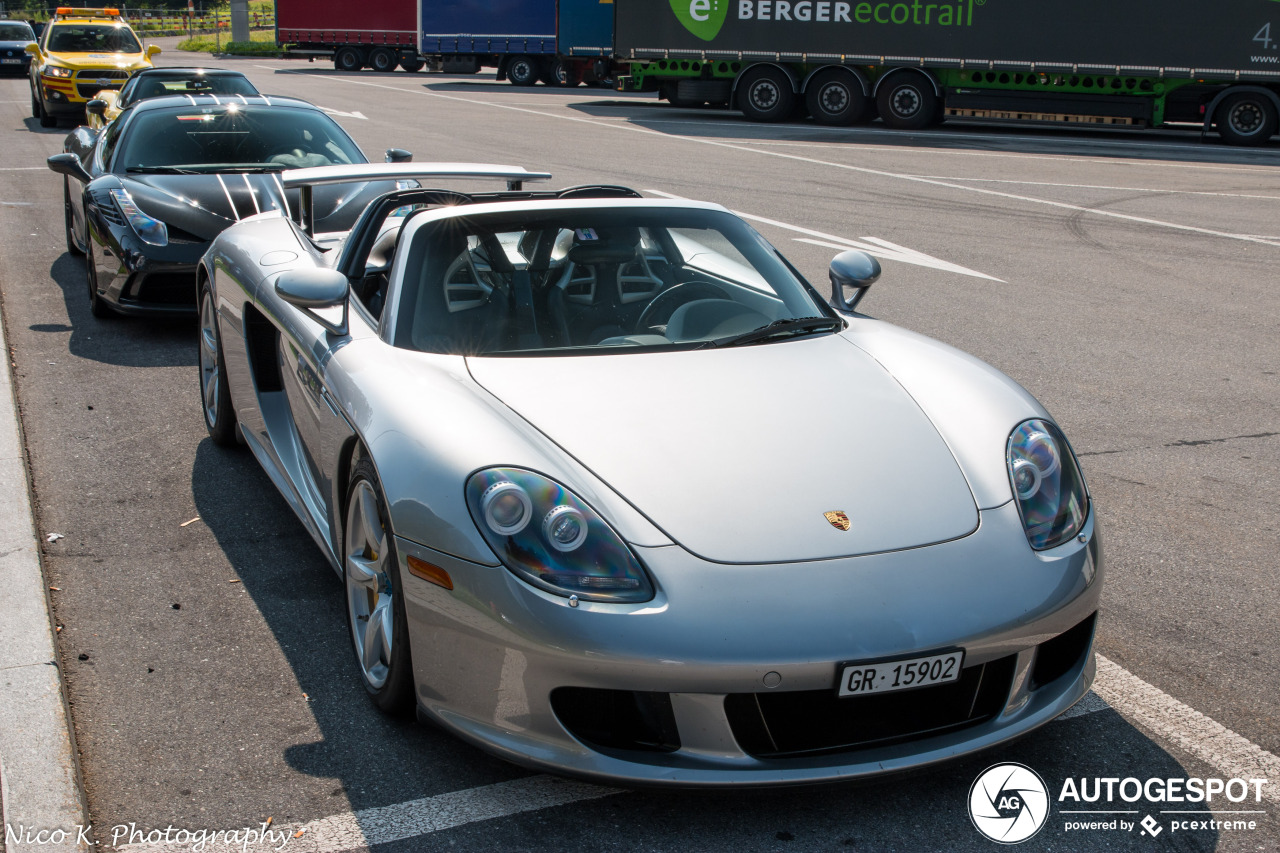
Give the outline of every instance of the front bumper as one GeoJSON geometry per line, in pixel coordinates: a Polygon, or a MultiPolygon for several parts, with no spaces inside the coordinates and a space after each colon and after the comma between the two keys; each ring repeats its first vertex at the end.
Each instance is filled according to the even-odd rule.
{"type": "Polygon", "coordinates": [[[193,315],[197,312],[196,275],[198,262],[209,246],[208,242],[172,242],[162,247],[148,245],[142,241],[126,226],[112,227],[113,242],[108,245],[95,245],[100,296],[119,313],[132,316],[158,316],[193,315]]]}
{"type": "MultiPolygon", "coordinates": [[[[515,763],[613,784],[703,786],[778,785],[851,779],[920,767],[999,744],[1049,722],[1085,695],[1094,677],[1092,637],[1103,572],[1101,547],[1091,514],[1081,541],[1038,554],[1029,548],[1013,503],[982,512],[979,530],[959,540],[913,550],[805,564],[748,566],[705,563],[676,546],[636,549],[659,588],[654,600],[640,605],[580,604],[532,589],[502,567],[479,566],[398,538],[419,709],[468,741],[515,763]],[[787,730],[771,744],[768,725],[803,726],[809,700],[827,715],[883,713],[892,704],[833,698],[838,663],[904,657],[957,647],[964,649],[966,678],[977,683],[970,715],[918,731],[901,729],[858,743],[816,741],[787,730]],[[563,688],[578,688],[579,695],[637,695],[639,711],[592,723],[566,707],[563,688]],[[410,575],[404,560],[411,554],[448,570],[455,584],[452,593],[410,575]],[[598,735],[612,727],[646,729],[642,737],[598,735]],[[742,710],[760,706],[765,733],[742,710]],[[800,715],[767,710],[787,705],[801,709],[800,715]],[[1063,638],[1073,638],[1072,654],[1062,655],[1063,638]]],[[[933,703],[938,688],[923,688],[917,706],[933,703]]],[[[889,695],[912,706],[911,691],[889,695]]]]}

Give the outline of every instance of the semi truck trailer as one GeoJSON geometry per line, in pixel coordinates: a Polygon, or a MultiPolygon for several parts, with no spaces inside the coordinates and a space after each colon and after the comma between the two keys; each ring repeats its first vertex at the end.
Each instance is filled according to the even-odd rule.
{"type": "Polygon", "coordinates": [[[751,121],[780,121],[807,111],[819,124],[852,125],[878,116],[891,128],[918,129],[947,120],[1053,123],[1059,125],[1157,127],[1171,123],[1193,123],[1235,145],[1259,145],[1274,137],[1280,124],[1280,0],[1225,0],[1211,5],[1195,0],[1166,0],[1159,4],[1126,0],[1072,0],[1055,4],[1003,0],[617,0],[615,18],[615,56],[630,67],[618,88],[654,92],[678,105],[719,104],[739,109],[751,121]]]}

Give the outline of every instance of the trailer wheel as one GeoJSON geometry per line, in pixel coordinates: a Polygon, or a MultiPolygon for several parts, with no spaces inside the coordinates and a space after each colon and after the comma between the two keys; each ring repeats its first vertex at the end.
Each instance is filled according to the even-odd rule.
{"type": "Polygon", "coordinates": [[[1242,92],[1225,98],[1215,112],[1217,128],[1223,140],[1229,144],[1245,146],[1262,144],[1277,132],[1278,117],[1274,103],[1264,93],[1242,92]]]}
{"type": "Polygon", "coordinates": [[[411,73],[415,73],[419,71],[424,67],[425,63],[422,59],[414,59],[410,60],[402,59],[400,62],[400,67],[405,71],[411,73]]]}
{"type": "Polygon", "coordinates": [[[517,55],[509,61],[506,72],[509,81],[516,86],[526,87],[535,85],[539,76],[539,65],[534,58],[524,55],[517,55]]]}
{"type": "Polygon", "coordinates": [[[544,81],[548,86],[573,88],[579,84],[579,80],[574,77],[572,68],[569,63],[562,59],[554,59],[546,67],[544,81]]]}
{"type": "Polygon", "coordinates": [[[393,51],[384,47],[373,50],[369,57],[369,64],[372,70],[376,72],[385,73],[394,72],[398,66],[399,62],[397,54],[393,51]]]}
{"type": "Polygon", "coordinates": [[[919,130],[934,123],[941,103],[934,91],[931,81],[922,75],[915,72],[895,75],[881,85],[876,98],[879,112],[885,124],[892,128],[906,130],[919,130]]]}
{"type": "Polygon", "coordinates": [[[362,51],[354,47],[347,46],[338,49],[333,57],[336,70],[347,72],[361,71],[365,64],[365,58],[362,51]]]}
{"type": "Polygon", "coordinates": [[[859,81],[849,72],[831,68],[820,72],[814,76],[805,92],[808,110],[816,122],[826,125],[841,126],[851,125],[861,120],[866,108],[866,99],[859,81]]]}
{"type": "Polygon", "coordinates": [[[781,69],[771,66],[752,68],[744,74],[738,86],[738,107],[749,120],[760,122],[775,122],[787,119],[792,113],[796,101],[790,78],[781,69]]]}

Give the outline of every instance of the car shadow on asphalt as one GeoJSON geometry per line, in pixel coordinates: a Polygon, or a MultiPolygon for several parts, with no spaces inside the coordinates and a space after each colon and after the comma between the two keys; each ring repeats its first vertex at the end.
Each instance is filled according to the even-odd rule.
{"type": "Polygon", "coordinates": [[[50,276],[62,291],[69,328],[63,323],[32,324],[29,328],[35,332],[58,333],[72,332],[67,346],[72,355],[110,365],[133,367],[195,366],[198,362],[197,343],[197,325],[195,316],[168,318],[140,318],[117,316],[98,318],[91,315],[83,258],[64,251],[50,267],[50,276]]]}
{"type": "MultiPolygon", "coordinates": [[[[1196,774],[1111,709],[1052,723],[1019,740],[958,761],[877,780],[764,791],[632,791],[570,806],[553,813],[573,820],[520,815],[505,819],[500,833],[484,822],[380,846],[379,850],[481,849],[499,851],[613,849],[746,849],[831,850],[986,850],[991,844],[974,830],[967,804],[973,780],[994,763],[1017,762],[1038,771],[1049,787],[1049,814],[1044,830],[1024,846],[1028,850],[1058,849],[1065,841],[1073,851],[1152,849],[1139,823],[1148,813],[1167,823],[1157,804],[1057,802],[1066,778],[1184,779],[1196,774]],[[1121,816],[1135,827],[1129,830],[1067,831],[1066,823],[1083,818],[1109,821],[1121,816]],[[1069,815],[1071,809],[1121,809],[1125,815],[1069,815]]],[[[362,687],[346,625],[342,583],[250,452],[243,448],[220,448],[205,438],[197,448],[191,475],[195,507],[265,622],[303,692],[320,737],[314,740],[278,739],[284,762],[293,770],[334,787],[329,816],[349,808],[357,812],[527,776],[529,771],[491,757],[437,728],[377,712],[362,687]]],[[[1217,848],[1218,832],[1205,831],[1179,836],[1171,850],[1208,851],[1217,848]]],[[[368,835],[376,837],[386,829],[387,816],[369,816],[368,835]]],[[[1183,804],[1189,818],[1210,817],[1203,805],[1183,804]]]]}
{"type": "MultiPolygon", "coordinates": [[[[348,632],[342,583],[247,447],[222,448],[205,438],[197,448],[191,475],[194,502],[202,523],[211,531],[245,592],[249,593],[303,692],[320,738],[298,740],[295,734],[277,737],[286,764],[295,771],[325,782],[324,790],[335,797],[322,817],[347,810],[337,794],[338,790],[356,811],[530,775],[528,771],[490,757],[438,729],[407,718],[390,717],[377,710],[364,691],[348,632]]],[[[270,716],[270,706],[256,710],[270,716]]]]}
{"type": "Polygon", "coordinates": [[[30,132],[46,135],[59,135],[66,136],[76,125],[66,125],[61,122],[53,127],[44,127],[40,125],[39,119],[32,117],[26,117],[22,123],[24,129],[30,132]]]}

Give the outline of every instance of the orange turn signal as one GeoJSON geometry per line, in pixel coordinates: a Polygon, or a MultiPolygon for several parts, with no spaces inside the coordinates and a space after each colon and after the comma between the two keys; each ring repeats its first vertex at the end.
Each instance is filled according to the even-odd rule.
{"type": "Polygon", "coordinates": [[[453,584],[451,578],[446,570],[440,567],[413,556],[407,556],[408,568],[413,575],[449,590],[453,590],[453,584]]]}

